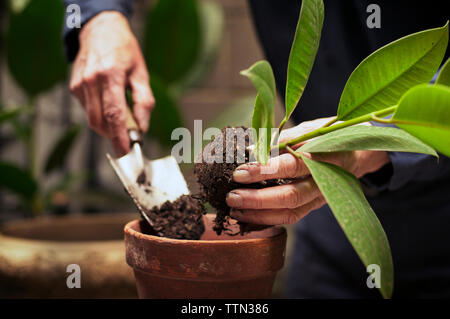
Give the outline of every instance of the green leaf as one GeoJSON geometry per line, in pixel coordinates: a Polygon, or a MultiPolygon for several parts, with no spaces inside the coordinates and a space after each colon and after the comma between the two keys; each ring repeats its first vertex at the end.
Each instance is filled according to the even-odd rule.
{"type": "Polygon", "coordinates": [[[420,85],[413,88],[406,93],[399,102],[397,109],[393,116],[393,120],[395,124],[447,156],[450,156],[450,88],[437,84],[435,85],[420,85]]]}
{"type": "Polygon", "coordinates": [[[45,166],[45,173],[48,174],[54,171],[63,167],[66,162],[67,158],[74,143],[82,128],[78,125],[73,125],[66,129],[54,145],[47,158],[45,166]]]}
{"type": "Polygon", "coordinates": [[[448,22],[444,27],[427,30],[403,37],[377,50],[364,60],[353,72],[347,82],[340,100],[337,114],[338,120],[347,120],[395,105],[403,94],[410,88],[418,84],[429,82],[437,71],[446,51],[448,40],[448,22]]]}
{"type": "Polygon", "coordinates": [[[0,123],[1,125],[4,121],[5,122],[15,119],[21,113],[23,109],[21,108],[16,108],[14,109],[1,110],[0,113],[0,123]]]}
{"type": "Polygon", "coordinates": [[[46,0],[31,0],[23,10],[18,13],[11,13],[9,27],[6,34],[7,48],[7,64],[12,75],[17,82],[26,92],[28,96],[33,97],[47,90],[65,78],[67,70],[67,65],[63,50],[63,46],[61,33],[64,17],[64,9],[62,1],[46,0]]]}
{"type": "Polygon", "coordinates": [[[5,162],[0,162],[0,187],[4,187],[10,191],[22,196],[27,199],[30,199],[37,192],[38,186],[36,182],[29,172],[13,164],[5,162]]]}
{"type": "Polygon", "coordinates": [[[171,147],[176,141],[171,141],[171,135],[173,130],[179,127],[183,127],[183,123],[181,114],[177,105],[170,93],[161,81],[154,75],[151,79],[151,87],[155,100],[155,107],[151,114],[150,124],[147,136],[156,139],[163,147],[171,147]]]}
{"type": "Polygon", "coordinates": [[[12,118],[10,119],[14,134],[17,138],[22,140],[23,142],[27,143],[30,141],[31,133],[31,126],[24,123],[17,118],[12,118]]]}
{"type": "MultiPolygon", "coordinates": [[[[254,110],[253,104],[254,100],[254,96],[244,96],[246,97],[239,98],[235,100],[221,112],[216,115],[207,125],[207,127],[211,127],[222,128],[227,126],[236,127],[243,126],[247,127],[251,127],[251,117],[254,110]]],[[[209,141],[203,141],[206,143],[209,141]]]]}
{"type": "Polygon", "coordinates": [[[276,95],[276,88],[275,81],[272,69],[270,65],[267,61],[258,61],[248,69],[240,72],[241,74],[249,78],[258,92],[255,102],[255,106],[252,118],[252,128],[255,129],[256,137],[254,135],[253,139],[256,143],[255,153],[258,161],[264,164],[267,162],[270,146],[271,130],[274,125],[274,118],[276,95]]]}
{"type": "Polygon", "coordinates": [[[309,76],[312,69],[319,46],[324,17],[324,6],[322,0],[303,0],[301,9],[294,39],[291,49],[288,65],[285,103],[286,107],[286,114],[283,123],[287,121],[296,107],[302,95],[308,81],[309,76]]]}
{"type": "Polygon", "coordinates": [[[353,175],[339,167],[328,163],[314,161],[303,156],[301,157],[310,171],[312,176],[326,200],[339,224],[353,247],[365,266],[373,264],[379,265],[381,272],[381,282],[380,291],[384,298],[390,298],[393,290],[393,263],[390,248],[387,237],[377,217],[364,196],[358,179],[353,175]]]}
{"type": "Polygon", "coordinates": [[[151,8],[147,18],[147,24],[145,29],[143,51],[147,66],[151,74],[156,74],[166,85],[180,80],[192,67],[196,62],[200,49],[201,39],[200,24],[197,3],[195,0],[159,0],[155,6],[151,8]]]}
{"type": "Polygon", "coordinates": [[[436,81],[436,84],[447,85],[445,86],[450,86],[450,58],[449,58],[441,69],[438,77],[436,81]]]}
{"type": "Polygon", "coordinates": [[[58,182],[53,185],[52,186],[47,192],[47,195],[50,195],[52,193],[59,191],[67,191],[71,189],[74,185],[82,182],[87,180],[88,176],[89,175],[85,172],[81,171],[82,172],[70,172],[66,173],[60,178],[58,182]]]}
{"type": "Polygon", "coordinates": [[[31,0],[9,0],[9,5],[13,13],[19,13],[24,10],[31,0]]]}
{"type": "Polygon", "coordinates": [[[335,152],[359,150],[393,151],[404,152],[411,152],[428,154],[438,156],[435,150],[420,140],[402,130],[396,128],[358,125],[345,128],[320,136],[309,141],[298,149],[299,151],[312,153],[323,152],[335,152]]]}
{"type": "Polygon", "coordinates": [[[271,129],[274,124],[274,116],[270,114],[268,110],[262,100],[261,96],[258,94],[255,100],[255,106],[253,111],[252,122],[252,128],[256,130],[252,133],[257,136],[252,136],[253,141],[256,141],[256,147],[253,151],[257,161],[263,164],[267,163],[269,156],[270,149],[271,129]]]}
{"type": "Polygon", "coordinates": [[[199,49],[198,57],[193,66],[189,69],[187,73],[177,84],[177,96],[183,95],[181,94],[191,88],[200,86],[205,80],[208,74],[214,66],[220,49],[223,42],[224,20],[224,13],[220,3],[209,1],[199,1],[198,6],[200,23],[201,37],[202,40],[199,49]]]}

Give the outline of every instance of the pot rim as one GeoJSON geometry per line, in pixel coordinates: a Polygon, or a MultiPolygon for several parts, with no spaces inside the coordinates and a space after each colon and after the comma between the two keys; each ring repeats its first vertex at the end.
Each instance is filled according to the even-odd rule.
{"type": "Polygon", "coordinates": [[[124,233],[136,238],[149,241],[178,245],[188,244],[205,245],[212,245],[210,244],[219,245],[244,244],[257,243],[267,241],[272,241],[286,235],[286,231],[285,227],[276,225],[270,228],[277,230],[275,234],[271,236],[262,237],[258,238],[252,238],[217,240],[207,239],[209,240],[199,240],[177,239],[145,234],[132,228],[135,226],[141,221],[138,218],[127,223],[124,228],[124,233]]]}

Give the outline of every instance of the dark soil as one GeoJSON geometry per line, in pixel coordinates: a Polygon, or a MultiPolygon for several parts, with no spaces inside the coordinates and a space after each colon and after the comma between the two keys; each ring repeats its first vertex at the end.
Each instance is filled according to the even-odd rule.
{"type": "Polygon", "coordinates": [[[167,201],[159,208],[155,206],[155,207],[148,211],[146,213],[150,219],[154,223],[154,227],[150,227],[147,222],[141,224],[147,226],[142,229],[144,233],[154,235],[160,231],[164,237],[179,239],[199,240],[204,231],[204,224],[201,216],[206,213],[203,203],[197,199],[189,195],[183,195],[173,202],[167,201]]]}
{"type": "MultiPolygon", "coordinates": [[[[194,172],[203,190],[202,199],[208,202],[218,211],[214,223],[214,229],[219,235],[228,228],[230,208],[226,205],[226,194],[236,188],[250,188],[257,189],[281,184],[286,182],[281,180],[274,180],[251,184],[240,184],[233,181],[233,171],[240,165],[244,163],[237,163],[239,154],[245,154],[245,161],[242,155],[239,158],[248,163],[250,159],[250,152],[246,149],[251,142],[247,135],[239,140],[245,143],[237,143],[239,139],[234,136],[226,136],[227,127],[222,129],[221,134],[216,135],[215,137],[203,150],[200,163],[196,163],[194,167],[194,172]],[[227,156],[226,152],[227,146],[234,150],[234,154],[229,151],[227,164],[227,156]],[[221,150],[222,154],[216,154],[212,149],[221,150]],[[222,158],[222,163],[217,163],[217,158],[222,158]]],[[[248,225],[242,225],[241,232],[255,228],[248,225]]],[[[241,126],[242,130],[233,129],[235,133],[241,135],[247,129],[241,126]]]]}

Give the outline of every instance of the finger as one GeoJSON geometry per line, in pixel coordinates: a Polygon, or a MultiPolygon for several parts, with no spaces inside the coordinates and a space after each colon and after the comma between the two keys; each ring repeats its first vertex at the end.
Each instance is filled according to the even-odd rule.
{"type": "Polygon", "coordinates": [[[132,92],[133,104],[133,110],[135,118],[138,124],[140,129],[145,132],[148,130],[150,115],[151,112],[154,107],[155,103],[154,97],[149,85],[148,75],[146,70],[142,71],[138,71],[134,72],[130,75],[129,81],[132,92]]]}
{"type": "Polygon", "coordinates": [[[309,175],[309,171],[304,162],[295,157],[290,152],[270,159],[266,165],[255,163],[244,164],[238,167],[233,173],[233,180],[239,183],[253,183],[271,179],[290,178],[294,178],[309,175]]]}
{"type": "Polygon", "coordinates": [[[102,98],[101,88],[96,77],[93,75],[88,74],[84,76],[83,81],[84,103],[89,126],[100,135],[107,136],[109,135],[109,131],[104,122],[102,113],[101,96],[102,98]]]}
{"type": "Polygon", "coordinates": [[[293,209],[279,209],[257,210],[234,210],[230,212],[231,217],[236,219],[241,222],[253,224],[264,225],[271,225],[292,224],[296,223],[312,211],[317,209],[321,207],[326,203],[325,199],[321,196],[316,198],[310,202],[297,208],[293,209]]]}
{"type": "MultiPolygon", "coordinates": [[[[310,121],[306,121],[294,127],[287,129],[285,129],[280,132],[279,143],[283,143],[313,131],[318,128],[322,127],[334,117],[330,117],[328,118],[322,118],[310,121]]],[[[290,147],[296,149],[307,142],[301,142],[290,147]]]]}
{"type": "Polygon", "coordinates": [[[115,73],[103,78],[102,108],[103,116],[109,127],[110,135],[115,152],[119,156],[125,155],[129,150],[130,144],[126,122],[126,106],[127,108],[125,93],[125,76],[118,73],[115,73]]]}
{"type": "Polygon", "coordinates": [[[85,65],[85,60],[81,58],[78,57],[75,62],[72,71],[71,80],[70,78],[69,88],[71,92],[79,101],[81,105],[85,108],[86,99],[84,95],[83,82],[83,72],[85,65]]]}
{"type": "Polygon", "coordinates": [[[227,194],[226,202],[229,207],[240,209],[279,209],[286,208],[291,209],[299,207],[311,201],[315,198],[320,196],[321,192],[312,178],[309,178],[303,181],[286,185],[277,186],[260,189],[236,189],[227,194]]]}

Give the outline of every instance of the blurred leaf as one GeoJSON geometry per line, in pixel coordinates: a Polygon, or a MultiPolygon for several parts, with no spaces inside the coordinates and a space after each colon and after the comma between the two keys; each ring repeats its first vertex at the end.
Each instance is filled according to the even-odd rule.
{"type": "Polygon", "coordinates": [[[398,105],[397,109],[392,118],[395,124],[434,148],[446,156],[450,156],[450,87],[437,84],[435,85],[428,85],[424,84],[415,87],[411,89],[403,96],[398,105]]]}
{"type": "Polygon", "coordinates": [[[320,136],[309,141],[297,150],[310,153],[325,152],[336,152],[360,150],[395,151],[402,152],[411,152],[429,154],[437,157],[438,156],[434,149],[424,143],[420,140],[400,129],[387,127],[368,126],[362,125],[358,125],[345,128],[320,136]]]}
{"type": "Polygon", "coordinates": [[[62,193],[68,193],[74,185],[83,181],[87,179],[87,173],[81,172],[70,172],[63,175],[58,182],[51,187],[46,191],[44,195],[44,199],[46,206],[53,206],[53,202],[52,199],[55,194],[62,193]]]}
{"type": "Polygon", "coordinates": [[[81,131],[81,127],[78,125],[72,125],[66,129],[54,145],[47,158],[44,171],[48,174],[57,169],[62,168],[66,161],[74,142],[81,131]]]}
{"type": "Polygon", "coordinates": [[[151,8],[147,18],[147,25],[145,30],[143,50],[147,65],[151,75],[156,74],[166,85],[180,80],[193,65],[196,61],[199,53],[201,41],[200,26],[197,4],[196,0],[159,0],[155,6],[151,8]]]}
{"type": "Polygon", "coordinates": [[[23,109],[21,108],[13,108],[15,109],[1,110],[0,113],[0,124],[2,124],[4,122],[9,121],[16,118],[21,113],[23,109]]]}
{"type": "Polygon", "coordinates": [[[235,101],[229,106],[228,106],[221,112],[217,114],[213,120],[208,123],[208,127],[215,127],[220,129],[227,126],[236,127],[240,126],[251,127],[251,117],[253,112],[254,104],[254,96],[248,96],[246,97],[240,98],[235,101]]]}
{"type": "Polygon", "coordinates": [[[379,266],[381,270],[381,282],[380,291],[384,298],[390,298],[392,294],[394,282],[393,277],[393,263],[389,243],[386,235],[376,215],[373,211],[363,194],[359,181],[356,177],[345,170],[332,164],[314,161],[303,156],[301,157],[311,173],[321,192],[325,198],[335,217],[351,244],[366,267],[371,264],[375,264],[379,266]]]}
{"type": "Polygon", "coordinates": [[[449,58],[441,69],[438,77],[436,81],[436,84],[447,85],[445,86],[450,86],[450,58],[449,58]]]}
{"type": "Polygon", "coordinates": [[[12,75],[17,82],[26,92],[31,97],[35,96],[50,88],[60,81],[66,76],[67,66],[63,52],[63,48],[61,32],[64,18],[64,9],[62,1],[48,0],[32,0],[23,10],[18,13],[11,12],[9,27],[6,37],[7,45],[7,64],[12,75]]]}
{"type": "Polygon", "coordinates": [[[29,141],[31,133],[31,126],[23,123],[17,118],[12,118],[11,121],[12,126],[14,130],[14,133],[17,138],[19,138],[26,143],[29,141]]]}
{"type": "Polygon", "coordinates": [[[446,51],[448,40],[448,22],[444,27],[427,30],[412,34],[390,43],[374,52],[362,62],[352,73],[345,86],[338,106],[338,120],[347,120],[395,105],[403,94],[410,88],[418,84],[429,82],[437,71],[446,51]]]}
{"type": "Polygon", "coordinates": [[[83,181],[87,179],[88,174],[85,172],[69,172],[65,174],[64,174],[60,180],[50,189],[49,188],[49,192],[60,191],[62,190],[65,191],[69,190],[74,185],[83,181]]]}
{"type": "Polygon", "coordinates": [[[202,39],[199,52],[198,57],[193,66],[179,82],[177,86],[177,95],[179,95],[190,88],[202,84],[206,77],[213,67],[223,40],[224,20],[224,15],[222,7],[218,3],[207,0],[205,1],[199,1],[198,5],[200,22],[201,38],[202,39]]]}
{"type": "Polygon", "coordinates": [[[171,138],[172,131],[176,128],[183,126],[182,119],[177,105],[173,99],[170,93],[158,79],[154,75],[151,80],[151,86],[155,100],[155,107],[151,114],[150,125],[147,135],[152,138],[156,139],[162,146],[170,147],[177,141],[172,141],[171,138]]]}
{"type": "Polygon", "coordinates": [[[29,172],[13,164],[5,162],[0,162],[0,187],[4,187],[10,191],[22,196],[27,199],[31,199],[36,192],[38,188],[38,186],[36,182],[29,172]]]}
{"type": "Polygon", "coordinates": [[[11,9],[13,13],[18,14],[22,11],[24,10],[31,0],[9,0],[9,4],[11,9]]]}
{"type": "Polygon", "coordinates": [[[241,75],[243,75],[250,79],[258,93],[255,101],[255,105],[252,120],[252,128],[256,130],[256,137],[252,137],[255,142],[256,140],[255,156],[258,162],[265,164],[267,161],[270,148],[271,129],[274,127],[274,118],[276,95],[276,89],[274,76],[271,66],[268,62],[263,60],[255,63],[249,69],[241,71],[241,75]]]}
{"type": "Polygon", "coordinates": [[[287,76],[285,106],[286,104],[286,114],[282,124],[286,123],[289,118],[296,107],[302,95],[307,84],[310,73],[312,69],[319,46],[324,17],[324,6],[322,0],[303,0],[294,39],[291,49],[288,65],[287,76]]]}

